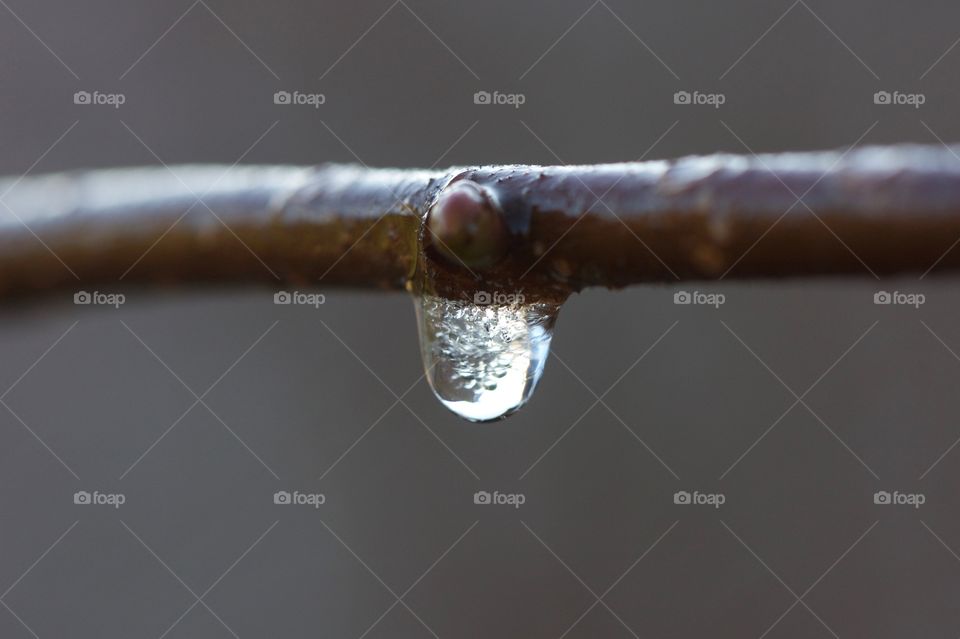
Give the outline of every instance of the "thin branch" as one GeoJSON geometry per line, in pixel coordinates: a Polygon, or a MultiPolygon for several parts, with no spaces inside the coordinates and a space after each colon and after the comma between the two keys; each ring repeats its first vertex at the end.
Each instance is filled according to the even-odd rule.
{"type": "MultiPolygon", "coordinates": [[[[431,202],[451,180],[473,180],[497,198],[510,234],[510,250],[500,264],[482,274],[485,283],[505,287],[567,291],[594,285],[616,287],[643,282],[706,279],[914,272],[960,268],[960,250],[951,250],[960,236],[960,149],[923,146],[865,147],[848,153],[828,152],[744,156],[727,154],[662,161],[572,167],[500,166],[423,171],[328,165],[314,168],[247,166],[230,168],[211,166],[100,170],[0,181],[3,202],[13,214],[0,207],[0,294],[7,296],[77,288],[76,271],[84,287],[116,285],[119,278],[136,283],[276,283],[273,272],[286,284],[336,286],[402,288],[415,269],[421,241],[431,243],[422,226],[431,202]]],[[[477,282],[460,264],[433,265],[456,283],[477,282]]]]}

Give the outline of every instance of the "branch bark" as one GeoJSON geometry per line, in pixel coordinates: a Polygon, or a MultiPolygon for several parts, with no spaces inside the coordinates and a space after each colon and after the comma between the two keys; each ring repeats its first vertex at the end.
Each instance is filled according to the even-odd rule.
{"type": "Polygon", "coordinates": [[[193,166],[98,170],[0,181],[0,294],[5,296],[118,284],[251,283],[401,288],[416,269],[418,255],[426,256],[436,288],[452,290],[480,282],[502,288],[567,292],[594,285],[616,287],[642,282],[849,274],[885,275],[908,271],[951,270],[960,267],[960,250],[951,250],[960,236],[960,147],[866,147],[850,152],[795,153],[757,156],[718,155],[636,163],[562,167],[502,166],[423,171],[328,165],[314,168],[250,166],[237,167],[193,166]],[[482,274],[436,259],[422,222],[440,189],[457,180],[471,180],[495,194],[510,232],[510,251],[502,261],[482,274]]]}

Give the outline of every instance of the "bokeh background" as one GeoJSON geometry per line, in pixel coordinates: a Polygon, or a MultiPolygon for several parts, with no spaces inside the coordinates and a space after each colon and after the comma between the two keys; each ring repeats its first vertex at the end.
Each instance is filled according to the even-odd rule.
{"type": "MultiPolygon", "coordinates": [[[[143,291],[116,286],[128,299],[119,310],[58,300],[0,310],[0,637],[721,637],[954,636],[960,633],[959,451],[960,293],[953,278],[931,273],[878,282],[865,265],[862,277],[819,281],[682,283],[574,295],[562,311],[546,376],[529,406],[502,424],[469,425],[435,402],[422,376],[411,301],[404,295],[315,289],[327,298],[320,308],[273,305],[273,290],[143,291]],[[722,307],[674,305],[679,290],[723,293],[722,307]],[[873,304],[880,290],[924,294],[922,307],[873,304]],[[277,490],[325,495],[321,507],[273,504],[277,490]],[[520,508],[474,504],[479,490],[525,496],[520,508]],[[722,507],[674,504],[676,491],[724,495],[722,507]],[[76,491],[124,495],[122,506],[73,504],[76,491]],[[874,504],[876,491],[924,496],[922,506],[874,504]]],[[[782,0],[631,2],[625,0],[457,3],[424,0],[324,1],[1,0],[0,5],[0,170],[6,174],[163,163],[313,163],[336,161],[405,167],[489,163],[591,163],[728,151],[742,153],[909,141],[936,144],[958,140],[959,7],[949,2],[782,0]],[[122,107],[73,104],[76,91],[124,94],[122,107]],[[274,104],[276,90],[325,95],[321,107],[274,104]],[[676,91],[724,94],[722,107],[674,104],[676,91]],[[922,107],[873,103],[877,90],[924,95],[922,107]],[[474,104],[478,90],[524,95],[523,106],[474,104]]]]}

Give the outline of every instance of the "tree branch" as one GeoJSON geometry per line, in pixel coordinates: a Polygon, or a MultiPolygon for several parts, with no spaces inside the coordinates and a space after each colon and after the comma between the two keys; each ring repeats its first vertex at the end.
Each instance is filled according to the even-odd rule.
{"type": "Polygon", "coordinates": [[[305,285],[401,288],[414,272],[419,254],[426,257],[431,288],[448,293],[479,285],[564,293],[593,285],[618,287],[641,282],[843,274],[888,274],[960,267],[960,251],[950,250],[960,236],[960,150],[940,147],[866,147],[850,152],[797,153],[757,156],[719,155],[650,162],[568,167],[502,166],[429,171],[381,169],[328,165],[315,168],[190,166],[88,171],[1,181],[0,198],[0,294],[7,296],[119,283],[289,283],[305,285]],[[423,222],[440,189],[461,179],[473,181],[497,200],[509,233],[509,249],[503,259],[482,273],[440,258],[423,222]]]}

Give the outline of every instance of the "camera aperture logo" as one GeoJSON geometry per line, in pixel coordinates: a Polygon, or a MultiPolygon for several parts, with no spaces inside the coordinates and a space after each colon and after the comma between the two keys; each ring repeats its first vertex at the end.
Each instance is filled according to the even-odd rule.
{"type": "Polygon", "coordinates": [[[476,291],[473,297],[473,302],[478,305],[491,305],[510,306],[523,304],[525,300],[525,296],[521,293],[506,293],[495,291],[481,291],[476,291]]]}
{"type": "Polygon", "coordinates": [[[724,93],[704,93],[696,90],[691,92],[682,90],[674,93],[673,98],[674,105],[684,105],[711,106],[717,109],[727,101],[724,93]]]}
{"type": "Polygon", "coordinates": [[[926,96],[922,93],[906,93],[898,91],[889,92],[881,90],[874,93],[873,98],[874,105],[894,105],[911,106],[918,110],[926,101],[926,96]]]}
{"type": "Polygon", "coordinates": [[[126,498],[124,494],[120,493],[103,493],[99,491],[93,491],[91,492],[82,490],[74,493],[73,498],[73,503],[77,505],[100,505],[111,506],[117,509],[126,502],[126,498]]]}
{"type": "Polygon", "coordinates": [[[522,105],[526,102],[525,94],[519,93],[504,93],[497,91],[490,92],[486,91],[476,91],[473,96],[473,102],[477,105],[508,105],[518,109],[522,105]]]}
{"type": "Polygon", "coordinates": [[[877,505],[904,505],[911,506],[917,509],[925,503],[926,499],[925,495],[921,493],[905,493],[898,491],[894,491],[890,492],[881,490],[874,493],[873,498],[873,503],[877,505]]]}
{"type": "Polygon", "coordinates": [[[897,291],[890,292],[886,291],[879,291],[874,294],[874,305],[894,305],[911,306],[918,308],[925,303],[925,295],[921,293],[909,293],[897,291]]]}
{"type": "Polygon", "coordinates": [[[674,304],[679,305],[700,305],[711,306],[718,308],[725,303],[726,299],[725,295],[721,293],[706,293],[698,291],[678,291],[674,293],[674,304]]]}
{"type": "Polygon", "coordinates": [[[281,90],[274,93],[273,100],[274,104],[288,106],[288,105],[297,106],[310,106],[317,109],[326,102],[326,98],[324,94],[320,93],[306,93],[298,91],[285,91],[281,90]]]}
{"type": "Polygon", "coordinates": [[[318,293],[308,293],[297,291],[279,291],[274,294],[274,304],[281,305],[295,305],[312,306],[318,308],[325,303],[325,295],[318,293]]]}
{"type": "Polygon", "coordinates": [[[279,505],[288,505],[309,506],[317,509],[325,503],[326,499],[325,495],[321,493],[303,493],[299,491],[280,491],[274,492],[273,503],[279,505]]]}
{"type": "Polygon", "coordinates": [[[502,493],[498,491],[489,492],[480,490],[474,493],[473,500],[475,505],[504,505],[513,506],[516,510],[525,503],[526,499],[525,495],[521,493],[502,493]]]}
{"type": "Polygon", "coordinates": [[[117,109],[126,102],[126,98],[124,94],[120,93],[103,93],[99,91],[88,91],[82,90],[74,93],[73,98],[74,104],[79,105],[111,106],[117,109]]]}
{"type": "Polygon", "coordinates": [[[691,492],[682,490],[674,493],[673,498],[674,504],[681,505],[703,505],[712,506],[717,509],[725,503],[726,499],[725,495],[721,493],[705,493],[695,490],[691,492]]]}
{"type": "Polygon", "coordinates": [[[90,292],[84,291],[79,291],[74,294],[73,300],[75,305],[90,305],[111,306],[118,308],[125,303],[125,295],[118,293],[108,293],[97,291],[90,292]]]}

